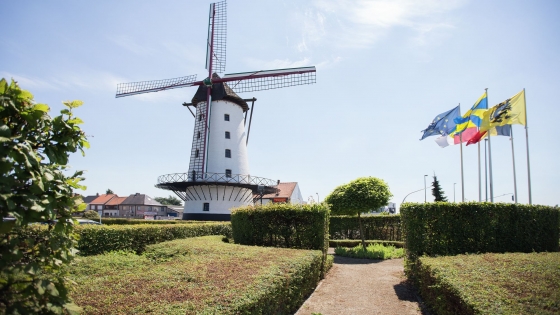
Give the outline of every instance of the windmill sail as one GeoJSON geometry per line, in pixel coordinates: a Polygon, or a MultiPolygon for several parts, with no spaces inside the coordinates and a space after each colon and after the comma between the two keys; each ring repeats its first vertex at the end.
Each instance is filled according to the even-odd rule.
{"type": "Polygon", "coordinates": [[[225,74],[222,79],[223,82],[230,82],[228,85],[237,93],[266,90],[301,85],[312,84],[316,82],[316,69],[313,67],[306,67],[270,70],[265,70],[241,73],[225,74]]]}
{"type": "Polygon", "coordinates": [[[223,1],[210,4],[209,22],[207,42],[206,70],[207,68],[213,72],[222,73],[225,71],[226,59],[226,38],[227,32],[226,1],[223,1]]]}
{"type": "Polygon", "coordinates": [[[116,98],[121,97],[152,92],[157,92],[159,91],[177,88],[193,86],[196,79],[196,75],[190,75],[190,76],[168,79],[148,81],[144,81],[127,83],[121,83],[117,85],[117,89],[116,98]]]}

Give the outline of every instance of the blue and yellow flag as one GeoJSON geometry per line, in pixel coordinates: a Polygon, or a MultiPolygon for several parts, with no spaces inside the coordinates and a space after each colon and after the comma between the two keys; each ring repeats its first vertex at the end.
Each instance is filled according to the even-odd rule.
{"type": "Polygon", "coordinates": [[[458,106],[450,110],[440,114],[436,116],[432,122],[424,131],[420,131],[424,133],[420,141],[429,136],[438,135],[448,135],[451,131],[455,129],[455,125],[454,118],[460,117],[459,106],[458,106]]]}
{"type": "Polygon", "coordinates": [[[486,91],[475,103],[470,110],[465,113],[462,117],[458,117],[455,119],[456,127],[452,134],[458,134],[464,131],[469,128],[477,127],[481,126],[484,113],[488,107],[487,96],[486,91]]]}

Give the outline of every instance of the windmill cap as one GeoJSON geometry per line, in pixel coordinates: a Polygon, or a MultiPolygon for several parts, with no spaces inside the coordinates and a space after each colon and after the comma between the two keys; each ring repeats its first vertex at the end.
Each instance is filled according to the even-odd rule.
{"type": "MultiPolygon", "coordinates": [[[[211,91],[211,95],[212,101],[223,100],[229,101],[238,105],[242,108],[245,113],[249,108],[248,104],[240,97],[225,83],[213,83],[211,91]]],[[[201,84],[197,90],[197,91],[192,99],[192,103],[195,107],[200,102],[206,101],[207,95],[207,87],[201,84]]],[[[212,77],[214,79],[218,79],[220,78],[215,72],[212,77]]]]}

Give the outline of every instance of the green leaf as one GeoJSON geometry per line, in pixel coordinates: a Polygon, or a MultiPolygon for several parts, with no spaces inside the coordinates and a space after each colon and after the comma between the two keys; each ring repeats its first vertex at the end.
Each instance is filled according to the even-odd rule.
{"type": "Polygon", "coordinates": [[[47,285],[46,289],[50,295],[55,296],[59,296],[59,291],[57,290],[55,285],[52,282],[47,285]]]}
{"type": "Polygon", "coordinates": [[[71,119],[67,121],[68,123],[73,124],[83,124],[84,122],[83,120],[77,117],[72,119],[71,119]]]}
{"type": "Polygon", "coordinates": [[[64,309],[71,315],[75,315],[79,314],[84,311],[83,310],[82,308],[73,303],[68,303],[64,305],[64,309]]]}
{"type": "Polygon", "coordinates": [[[83,106],[83,101],[77,100],[73,100],[75,101],[64,101],[63,104],[70,108],[76,108],[81,106],[82,104],[83,106]]]}
{"type": "Polygon", "coordinates": [[[32,107],[32,110],[39,111],[47,113],[50,109],[48,105],[44,104],[37,104],[32,107]]]}

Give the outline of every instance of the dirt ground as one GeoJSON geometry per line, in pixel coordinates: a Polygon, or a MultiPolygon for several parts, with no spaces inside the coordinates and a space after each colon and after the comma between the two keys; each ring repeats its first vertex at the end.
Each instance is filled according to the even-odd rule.
{"type": "Polygon", "coordinates": [[[335,256],[334,264],[325,279],[321,281],[313,294],[309,297],[295,315],[303,315],[318,314],[327,315],[340,315],[399,314],[430,315],[422,307],[417,296],[410,285],[405,280],[403,259],[379,260],[358,259],[335,256]]]}

